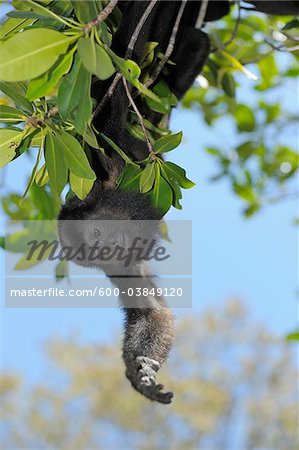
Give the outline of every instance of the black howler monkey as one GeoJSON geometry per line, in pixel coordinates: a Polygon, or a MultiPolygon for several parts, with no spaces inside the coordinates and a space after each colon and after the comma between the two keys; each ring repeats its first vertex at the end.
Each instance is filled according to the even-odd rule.
{"type": "MultiPolygon", "coordinates": [[[[157,221],[162,218],[160,212],[152,208],[148,200],[140,194],[131,192],[123,192],[117,188],[116,181],[124,166],[124,160],[99,137],[100,145],[105,149],[106,157],[94,149],[92,165],[97,175],[97,179],[90,194],[82,201],[75,197],[67,201],[61,210],[59,217],[59,231],[62,244],[76,246],[78,238],[85,240],[89,244],[93,241],[111,239],[111,233],[116,244],[120,240],[126,241],[123,230],[99,229],[96,221],[112,220],[116,223],[120,220],[150,220],[157,221]],[[70,230],[66,220],[78,220],[78,226],[70,230]],[[92,219],[86,227],[82,226],[81,220],[92,219]]],[[[173,395],[171,392],[162,392],[163,385],[156,384],[156,372],[167,357],[174,339],[174,319],[163,298],[152,296],[135,298],[135,305],[125,294],[121,294],[121,300],[125,315],[125,332],[123,344],[123,355],[126,366],[126,374],[135,389],[150,399],[169,404],[173,395]]],[[[158,81],[164,78],[173,93],[180,99],[190,87],[201,70],[209,53],[210,46],[208,36],[195,26],[202,5],[202,1],[187,1],[184,10],[170,59],[174,64],[168,67],[168,72],[159,74],[158,81]]],[[[147,146],[142,142],[133,138],[125,131],[129,110],[129,104],[123,83],[120,82],[108,102],[95,118],[93,123],[96,129],[102,132],[116,143],[134,160],[144,160],[148,155],[147,146]]],[[[159,51],[165,53],[182,1],[162,1],[156,2],[137,39],[130,57],[138,63],[141,59],[145,44],[150,41],[159,43],[159,51]]],[[[123,15],[120,25],[113,38],[111,48],[118,56],[125,57],[132,34],[150,2],[146,1],[124,1],[118,3],[123,15]]],[[[128,287],[153,287],[154,284],[145,263],[132,264],[126,276],[112,277],[108,265],[100,264],[100,266],[122,292],[128,287]]],[[[275,14],[298,13],[298,2],[269,2],[249,1],[258,10],[275,14]]],[[[216,20],[229,13],[229,1],[208,1],[204,22],[216,20]]],[[[99,105],[112,81],[108,79],[106,83],[94,83],[92,94],[99,105]]],[[[158,123],[162,116],[149,110],[139,96],[136,100],[143,115],[153,123],[158,123]]],[[[147,232],[152,236],[156,236],[157,231],[155,227],[147,232]]]]}
{"type": "MultiPolygon", "coordinates": [[[[67,201],[62,208],[59,216],[60,224],[59,229],[62,245],[70,245],[74,247],[83,240],[83,236],[93,236],[93,231],[97,234],[98,221],[107,220],[146,220],[157,221],[162,218],[160,212],[153,209],[147,199],[142,194],[117,190],[116,181],[124,166],[123,159],[100,139],[100,145],[105,148],[106,157],[94,152],[93,166],[98,178],[91,192],[86,199],[82,201],[75,197],[67,201]],[[92,219],[94,226],[88,221],[87,227],[95,227],[93,230],[83,231],[81,220],[92,219]],[[74,231],[74,225],[68,225],[68,220],[78,220],[78,225],[74,231]]],[[[156,384],[156,373],[160,366],[166,359],[174,339],[174,318],[163,298],[151,296],[135,298],[135,305],[131,304],[133,300],[122,293],[121,300],[125,315],[125,333],[123,345],[123,355],[126,366],[126,374],[134,388],[149,398],[164,403],[170,403],[173,394],[169,392],[162,392],[163,385],[156,384]]],[[[171,58],[175,65],[171,66],[165,81],[178,99],[183,96],[201,70],[209,51],[209,41],[207,35],[194,27],[198,8],[197,2],[191,2],[186,7],[171,58]],[[179,64],[184,57],[184,68],[179,64]]],[[[111,99],[94,119],[94,127],[110,138],[135,160],[145,159],[148,155],[148,150],[145,144],[136,140],[126,133],[125,127],[129,111],[129,104],[123,84],[119,83],[111,99]]],[[[151,41],[159,42],[160,51],[165,52],[181,2],[158,1],[146,22],[136,42],[131,58],[137,62],[142,58],[144,43],[151,41]]],[[[111,49],[118,55],[124,57],[132,34],[149,2],[137,1],[124,5],[122,21],[113,38],[111,49]]],[[[110,277],[108,266],[104,264],[100,266],[122,292],[126,292],[128,287],[145,287],[150,288],[155,286],[149,273],[145,263],[132,265],[124,277],[118,276],[110,277]]],[[[111,81],[106,84],[94,82],[93,95],[99,104],[102,99],[111,81]]],[[[136,101],[143,114],[154,123],[158,123],[162,116],[149,110],[138,98],[136,101]]],[[[156,230],[152,230],[152,236],[157,235],[156,230]]],[[[85,239],[90,244],[91,237],[85,239]]],[[[120,237],[119,230],[114,233],[120,237]]],[[[107,234],[103,229],[102,234],[107,234]]]]}

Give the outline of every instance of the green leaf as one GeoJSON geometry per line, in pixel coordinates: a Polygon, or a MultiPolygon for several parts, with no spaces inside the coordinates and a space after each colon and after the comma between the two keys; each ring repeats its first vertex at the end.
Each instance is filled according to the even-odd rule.
{"type": "MultiPolygon", "coordinates": [[[[126,122],[126,130],[130,135],[136,139],[141,140],[139,141],[145,142],[145,138],[144,133],[140,124],[138,124],[134,123],[134,124],[126,122]]],[[[153,144],[154,142],[154,140],[149,132],[148,131],[148,136],[151,143],[153,144]]]]}
{"type": "Polygon", "coordinates": [[[20,144],[23,138],[23,132],[20,130],[3,129],[3,127],[0,131],[0,166],[1,168],[7,164],[15,158],[17,148],[20,144]]]}
{"type": "Polygon", "coordinates": [[[11,83],[1,82],[0,80],[0,90],[11,99],[13,100],[15,104],[20,106],[24,108],[24,110],[29,112],[33,112],[33,106],[22,94],[18,88],[18,83],[11,83]]]}
{"type": "Polygon", "coordinates": [[[171,110],[171,107],[169,103],[168,99],[160,98],[159,101],[157,101],[151,98],[146,98],[146,102],[148,106],[151,110],[159,113],[165,115],[165,114],[169,114],[171,110]]]}
{"type": "Polygon", "coordinates": [[[77,176],[71,172],[70,173],[70,185],[72,190],[76,195],[81,200],[85,199],[93,187],[94,181],[92,180],[85,179],[77,176]]]}
{"type": "Polygon", "coordinates": [[[139,190],[139,180],[141,176],[142,172],[142,171],[139,167],[134,165],[130,164],[126,165],[121,175],[118,180],[118,186],[123,190],[130,191],[134,191],[138,192],[139,190]]]}
{"type": "Polygon", "coordinates": [[[298,341],[299,339],[299,330],[288,334],[286,337],[287,340],[292,341],[298,341]]]}
{"type": "Polygon", "coordinates": [[[143,69],[148,66],[151,65],[154,59],[155,51],[159,44],[158,42],[147,42],[144,46],[143,54],[140,63],[140,67],[143,69]]]}
{"type": "Polygon", "coordinates": [[[161,220],[160,223],[160,234],[163,240],[167,241],[168,242],[172,242],[169,236],[168,226],[164,220],[161,220]]]}
{"type": "Polygon", "coordinates": [[[32,210],[32,206],[30,201],[21,197],[17,194],[11,194],[2,198],[2,205],[4,212],[8,215],[10,219],[15,220],[26,220],[31,219],[32,215],[31,216],[32,210]]]}
{"type": "Polygon", "coordinates": [[[42,187],[39,186],[35,183],[33,183],[29,192],[30,198],[37,209],[42,215],[43,219],[56,219],[59,209],[60,205],[60,201],[55,203],[55,198],[42,187]]]}
{"type": "Polygon", "coordinates": [[[46,167],[45,163],[37,172],[35,177],[35,181],[38,186],[44,186],[49,180],[49,176],[46,167]]]}
{"type": "Polygon", "coordinates": [[[89,180],[95,180],[96,176],[90,165],[86,155],[82,147],[78,141],[72,136],[68,133],[62,130],[53,133],[53,140],[55,147],[56,153],[63,155],[65,162],[67,166],[71,172],[79,177],[85,178],[89,180]]]}
{"type": "Polygon", "coordinates": [[[74,48],[65,55],[60,56],[57,62],[53,68],[48,72],[33,80],[31,80],[28,86],[26,97],[31,101],[50,95],[62,77],[64,75],[69,72],[72,65],[75,48],[74,48]]]}
{"type": "MultiPolygon", "coordinates": [[[[28,6],[28,10],[29,9],[33,10],[36,13],[42,16],[50,19],[59,20],[59,16],[56,15],[54,11],[52,11],[52,8],[48,8],[47,5],[52,2],[51,1],[45,0],[39,0],[39,3],[38,3],[32,0],[27,0],[26,2],[28,6]],[[41,5],[42,2],[45,6],[41,5]]],[[[27,10],[27,8],[25,9],[23,10],[27,10]]]]}
{"type": "Polygon", "coordinates": [[[154,150],[156,154],[168,152],[179,146],[181,142],[182,138],[182,132],[178,132],[180,133],[164,136],[155,141],[154,146],[154,150]]]}
{"type": "Polygon", "coordinates": [[[96,18],[99,13],[100,9],[99,10],[100,2],[97,1],[99,0],[80,1],[76,0],[72,0],[71,2],[74,8],[77,17],[82,23],[86,23],[96,18]]]}
{"type": "Polygon", "coordinates": [[[115,71],[114,65],[112,63],[110,57],[105,50],[98,45],[96,45],[93,39],[85,37],[80,39],[78,43],[78,51],[81,58],[85,67],[90,73],[95,75],[101,80],[107,79],[111,77],[115,71]]]}
{"type": "Polygon", "coordinates": [[[98,45],[95,46],[96,58],[96,69],[94,73],[100,80],[104,80],[110,78],[113,74],[115,72],[115,68],[112,62],[110,57],[104,49],[98,45]]]}
{"type": "MultiPolygon", "coordinates": [[[[30,11],[12,11],[8,13],[7,14],[8,17],[26,19],[35,19],[46,20],[50,19],[47,16],[38,14],[34,12],[30,11]]],[[[54,24],[55,24],[54,20],[52,23],[54,22],[54,24]]]]}
{"type": "Polygon", "coordinates": [[[10,35],[11,34],[23,29],[28,26],[33,22],[33,21],[34,20],[21,18],[22,19],[13,18],[9,17],[5,22],[1,24],[0,35],[0,39],[2,39],[10,35]]]}
{"type": "Polygon", "coordinates": [[[5,248],[8,252],[17,253],[21,253],[26,252],[27,249],[28,251],[28,244],[29,230],[27,229],[23,229],[23,230],[15,232],[5,237],[5,248]]]}
{"type": "Polygon", "coordinates": [[[97,140],[96,136],[93,130],[91,125],[87,124],[86,130],[83,137],[86,143],[91,147],[95,149],[100,149],[97,140]]]}
{"type": "Polygon", "coordinates": [[[299,29],[299,19],[297,18],[296,18],[286,23],[282,29],[283,30],[288,30],[292,29],[297,28],[299,29]]]}
{"type": "Polygon", "coordinates": [[[256,149],[255,145],[250,141],[240,144],[236,149],[236,151],[241,160],[245,161],[246,160],[252,155],[255,153],[255,149],[256,149]]]}
{"type": "Polygon", "coordinates": [[[161,167],[160,167],[162,175],[171,187],[173,195],[172,204],[177,209],[181,210],[182,208],[181,204],[179,202],[182,198],[182,194],[180,186],[179,186],[177,181],[167,173],[168,172],[164,170],[164,164],[161,164],[161,167]]]}
{"type": "Polygon", "coordinates": [[[220,50],[221,54],[232,63],[233,67],[234,67],[245,74],[247,78],[253,80],[257,80],[257,76],[251,72],[237,60],[234,56],[230,54],[226,51],[224,50],[220,50]]]}
{"type": "Polygon", "coordinates": [[[186,171],[182,168],[171,162],[164,162],[162,166],[170,180],[176,180],[179,185],[180,186],[186,189],[189,189],[195,186],[195,183],[190,180],[186,177],[186,171]]]}
{"type": "Polygon", "coordinates": [[[172,205],[177,209],[182,210],[182,204],[181,206],[180,201],[182,198],[182,192],[180,187],[176,182],[172,182],[170,185],[172,189],[173,193],[173,198],[172,205]]]}
{"type": "Polygon", "coordinates": [[[151,190],[155,181],[155,162],[152,162],[147,164],[145,168],[142,172],[139,182],[139,189],[141,193],[145,193],[151,190]]]}
{"type": "Polygon", "coordinates": [[[250,132],[254,131],[256,125],[255,118],[253,111],[248,106],[243,104],[239,104],[236,108],[234,115],[236,122],[238,130],[244,132],[250,132]]]}
{"type": "Polygon", "coordinates": [[[172,190],[166,180],[161,176],[160,171],[158,164],[155,164],[155,182],[153,190],[145,195],[149,196],[155,208],[161,211],[164,216],[170,208],[172,203],[172,190]]]}
{"type": "Polygon", "coordinates": [[[250,202],[255,203],[256,199],[256,197],[252,187],[249,185],[242,185],[236,182],[234,182],[233,185],[234,192],[241,198],[246,201],[250,202]]]}
{"type": "Polygon", "coordinates": [[[257,203],[251,203],[243,212],[244,216],[247,218],[251,217],[252,216],[256,213],[261,209],[261,205],[257,203]]]}
{"type": "Polygon", "coordinates": [[[235,81],[233,76],[229,73],[225,73],[222,78],[221,82],[223,90],[224,90],[225,94],[232,98],[235,98],[236,90],[235,81]]]}
{"type": "Polygon", "coordinates": [[[6,41],[0,47],[0,79],[6,81],[20,81],[34,78],[40,75],[50,69],[58,59],[59,55],[65,52],[72,41],[74,41],[74,37],[69,37],[53,29],[30,29],[20,33],[16,34],[6,41]]]}
{"type": "Polygon", "coordinates": [[[58,104],[59,112],[64,121],[70,119],[74,121],[75,128],[78,133],[82,135],[85,133],[87,124],[91,116],[92,108],[92,101],[90,95],[91,75],[85,68],[78,53],[75,57],[75,61],[71,71],[67,76],[65,76],[59,88],[58,95],[58,104]]]}
{"type": "Polygon", "coordinates": [[[51,186],[54,193],[59,196],[67,182],[68,172],[63,153],[60,152],[61,148],[56,144],[56,140],[54,135],[50,132],[46,135],[45,146],[45,156],[46,166],[49,176],[49,181],[51,186]]]}
{"type": "Polygon", "coordinates": [[[102,133],[100,133],[100,136],[116,151],[124,160],[127,164],[130,164],[135,166],[136,167],[140,167],[130,159],[122,149],[109,138],[102,133]]]}
{"type": "Polygon", "coordinates": [[[43,149],[44,145],[44,133],[42,129],[41,134],[41,139],[39,148],[36,159],[36,162],[33,169],[28,183],[25,191],[23,195],[23,199],[26,196],[31,187],[34,182],[42,154],[43,149]]]}
{"type": "Polygon", "coordinates": [[[64,260],[60,261],[59,261],[55,269],[55,274],[56,282],[62,281],[63,279],[68,277],[68,262],[64,260]]]}
{"type": "Polygon", "coordinates": [[[171,110],[171,107],[177,105],[177,100],[167,84],[164,80],[160,80],[153,88],[154,93],[156,94],[159,101],[155,99],[147,97],[146,102],[149,108],[156,112],[163,114],[169,114],[171,110]]]}
{"type": "Polygon", "coordinates": [[[258,65],[260,72],[262,80],[261,83],[255,88],[262,91],[267,89],[271,87],[274,83],[277,75],[278,75],[278,69],[275,58],[273,54],[269,54],[263,58],[258,62],[258,65]]]}
{"type": "Polygon", "coordinates": [[[12,6],[17,10],[23,11],[28,10],[30,10],[30,5],[29,7],[28,2],[24,2],[23,0],[12,0],[12,6]]]}
{"type": "Polygon", "coordinates": [[[25,270],[35,266],[39,264],[50,256],[53,250],[54,249],[50,246],[42,255],[40,259],[39,258],[39,252],[37,251],[32,255],[30,259],[27,259],[28,254],[23,255],[16,264],[14,268],[16,270],[25,270]]]}
{"type": "Polygon", "coordinates": [[[0,122],[16,122],[25,121],[29,118],[23,112],[17,109],[10,106],[4,105],[0,105],[0,122]]]}
{"type": "Polygon", "coordinates": [[[107,46],[105,46],[105,48],[108,53],[123,75],[128,81],[132,82],[132,84],[137,80],[138,82],[138,79],[141,73],[141,69],[139,68],[138,64],[131,60],[127,60],[118,56],[107,46]]]}
{"type": "Polygon", "coordinates": [[[161,102],[160,98],[153,92],[148,89],[139,81],[139,77],[141,73],[141,69],[139,67],[134,61],[130,60],[126,60],[117,56],[109,47],[105,45],[105,49],[120,71],[125,78],[145,96],[151,98],[159,103],[161,102]]]}

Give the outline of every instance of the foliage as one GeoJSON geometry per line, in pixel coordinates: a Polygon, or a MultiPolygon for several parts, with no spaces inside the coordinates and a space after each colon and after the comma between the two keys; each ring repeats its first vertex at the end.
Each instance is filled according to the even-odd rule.
{"type": "MultiPolygon", "coordinates": [[[[170,111],[170,106],[175,100],[166,85],[156,86],[153,92],[145,86],[141,79],[141,70],[135,62],[121,58],[110,49],[111,40],[119,22],[120,12],[116,7],[107,21],[95,24],[91,21],[100,13],[103,3],[96,1],[82,2],[62,1],[30,1],[25,2],[13,1],[14,10],[9,13],[1,31],[2,44],[0,50],[0,88],[9,99],[9,105],[0,105],[0,120],[5,126],[0,132],[2,138],[0,163],[2,167],[31,149],[36,140],[37,157],[26,192],[35,184],[39,184],[41,165],[45,162],[43,172],[47,171],[47,180],[54,196],[59,197],[69,181],[71,191],[83,199],[92,188],[95,177],[88,160],[88,156],[94,147],[99,148],[92,124],[93,103],[90,92],[93,75],[100,80],[107,80],[117,71],[145,97],[154,110],[163,109],[164,113],[170,111]]],[[[154,205],[164,213],[173,205],[180,208],[181,189],[194,186],[186,177],[183,169],[173,165],[171,175],[168,166],[156,155],[176,149],[181,140],[181,134],[171,134],[168,129],[154,129],[161,137],[155,141],[151,134],[152,124],[146,122],[147,132],[153,144],[148,158],[140,163],[133,162],[109,137],[102,136],[127,162],[124,174],[126,181],[133,165],[139,172],[139,183],[133,184],[130,176],[130,187],[148,195],[152,200],[154,205]]],[[[128,123],[128,130],[138,135],[141,140],[145,139],[140,126],[132,113],[132,128],[128,123]]],[[[142,65],[146,67],[154,58],[154,46],[150,46],[142,65]]],[[[128,186],[121,184],[124,189],[128,186]]],[[[143,70],[142,77],[146,76],[143,70]]]]}
{"type": "MultiPolygon", "coordinates": [[[[152,67],[161,56],[157,51],[157,43],[149,42],[139,69],[135,62],[123,59],[113,53],[110,47],[112,36],[117,28],[121,14],[116,6],[106,21],[93,22],[106,4],[98,1],[29,0],[25,2],[15,0],[11,3],[14,8],[2,25],[0,35],[0,89],[5,96],[0,107],[1,139],[0,167],[4,166],[25,153],[36,154],[36,159],[25,194],[41,182],[41,173],[47,190],[51,189],[54,196],[58,198],[66,185],[82,199],[89,193],[95,178],[88,161],[91,150],[97,147],[96,136],[91,124],[93,107],[90,91],[92,76],[97,76],[99,80],[105,80],[117,71],[138,90],[153,110],[168,115],[176,100],[164,81],[150,90],[144,84],[152,67]]],[[[283,135],[297,118],[296,113],[283,111],[279,101],[270,103],[265,100],[266,94],[297,75],[295,52],[288,56],[287,63],[280,67],[280,51],[291,47],[298,31],[298,21],[287,18],[267,18],[242,11],[242,18],[229,17],[210,27],[214,50],[200,79],[210,86],[206,89],[200,86],[190,89],[184,101],[184,107],[199,105],[207,124],[211,126],[223,116],[234,123],[240,137],[240,144],[234,150],[228,142],[221,148],[207,148],[219,164],[220,171],[214,180],[224,176],[231,180],[234,192],[246,202],[245,216],[249,216],[258,211],[267,200],[269,192],[279,190],[270,200],[274,200],[289,193],[288,186],[298,169],[298,160],[293,149],[273,137],[273,130],[283,135]],[[262,96],[256,103],[238,101],[237,93],[238,82],[244,82],[244,76],[256,80],[254,90],[262,96]]],[[[174,150],[180,144],[181,134],[174,135],[162,124],[157,128],[145,120],[146,132],[153,148],[148,159],[137,164],[129,159],[113,142],[108,143],[124,157],[127,164],[119,182],[121,188],[137,190],[148,197],[165,214],[172,205],[180,210],[181,188],[187,189],[195,185],[186,178],[184,170],[172,163],[165,163],[155,155],[174,150]],[[162,136],[155,141],[155,135],[162,136]]],[[[126,130],[139,140],[146,140],[141,125],[133,110],[126,130]]],[[[235,15],[240,14],[235,7],[235,15]]]]}
{"type": "Polygon", "coordinates": [[[225,178],[230,182],[234,193],[245,202],[244,216],[252,216],[264,206],[297,195],[296,175],[298,168],[297,129],[299,116],[298,109],[290,108],[288,96],[297,95],[298,60],[299,48],[294,51],[293,43],[298,40],[298,21],[287,18],[265,16],[261,14],[247,15],[242,12],[240,21],[236,23],[236,17],[228,17],[212,26],[210,32],[215,51],[211,55],[197,86],[190,89],[182,104],[200,111],[208,127],[227,129],[233,138],[227,137],[217,146],[209,146],[206,150],[217,163],[220,171],[210,179],[215,181],[225,178]],[[228,47],[223,48],[224,42],[229,42],[228,47]],[[230,40],[235,31],[236,35],[230,40]]]}
{"type": "Polygon", "coordinates": [[[297,450],[296,403],[296,364],[290,345],[266,330],[264,325],[255,323],[241,301],[233,300],[224,305],[186,318],[180,323],[175,350],[164,370],[163,378],[175,392],[174,402],[168,407],[151,403],[133,391],[125,377],[118,348],[111,344],[83,344],[74,335],[67,340],[55,339],[47,345],[47,352],[52,365],[47,364],[47,378],[30,388],[19,375],[7,372],[0,377],[0,391],[2,407],[2,446],[4,450],[28,448],[91,449],[121,448],[134,449],[217,449],[226,450],[267,448],[277,450],[283,449],[297,450]]]}
{"type": "MultiPolygon", "coordinates": [[[[62,195],[76,195],[83,200],[92,188],[96,176],[89,163],[92,150],[103,151],[97,143],[97,134],[92,125],[94,106],[90,91],[93,76],[105,81],[116,72],[134,86],[152,110],[168,115],[177,101],[164,80],[150,90],[145,84],[150,71],[161,57],[154,42],[148,42],[140,67],[133,61],[118,57],[110,48],[111,40],[121,17],[121,11],[116,7],[104,22],[93,22],[106,4],[96,0],[89,1],[31,0],[24,2],[13,0],[12,5],[15,9],[8,13],[0,32],[0,86],[3,96],[0,100],[0,168],[10,164],[18,158],[28,155],[35,161],[23,196],[12,192],[3,197],[2,205],[7,218],[15,220],[57,218],[62,195]]],[[[282,86],[292,85],[297,74],[298,51],[293,51],[293,42],[298,40],[298,21],[290,18],[271,18],[238,10],[236,5],[233,15],[207,27],[214,47],[202,75],[185,96],[183,107],[199,109],[207,126],[220,127],[222,135],[227,127],[234,138],[221,139],[221,145],[210,145],[206,150],[219,166],[219,171],[211,180],[228,179],[234,192],[245,204],[244,213],[246,217],[252,216],[265,205],[296,194],[296,176],[298,168],[298,158],[292,145],[298,113],[290,110],[286,101],[281,98],[282,86]],[[238,85],[245,85],[248,77],[244,98],[239,99],[237,95],[243,95],[238,85]]],[[[127,163],[117,183],[121,189],[138,191],[149,198],[155,207],[166,213],[171,206],[181,210],[182,189],[191,189],[195,184],[187,178],[185,170],[172,162],[163,160],[159,157],[178,148],[182,139],[182,133],[173,134],[166,126],[164,118],[157,127],[145,119],[143,125],[133,107],[126,129],[135,138],[149,142],[149,157],[140,162],[134,161],[114,142],[105,135],[100,135],[127,163]]]]}

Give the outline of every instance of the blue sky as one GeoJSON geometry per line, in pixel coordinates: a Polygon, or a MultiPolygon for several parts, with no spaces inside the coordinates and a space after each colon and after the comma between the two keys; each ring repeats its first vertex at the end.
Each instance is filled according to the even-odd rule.
{"type": "MultiPolygon", "coordinates": [[[[232,193],[226,181],[211,184],[207,179],[217,171],[214,160],[203,151],[206,145],[234,143],[234,134],[230,128],[219,125],[207,130],[202,124],[202,118],[198,111],[187,111],[180,109],[173,112],[172,127],[174,131],[184,130],[184,140],[180,148],[171,154],[171,160],[183,166],[192,180],[196,182],[196,187],[184,192],[182,211],[172,209],[166,218],[180,220],[191,219],[193,223],[193,308],[199,310],[208,305],[218,305],[234,295],[245,300],[254,316],[279,333],[284,334],[295,327],[297,314],[296,303],[297,269],[297,231],[292,222],[297,213],[296,201],[287,201],[275,206],[268,207],[250,220],[243,219],[241,212],[242,204],[232,193]]],[[[1,283],[1,350],[2,368],[16,369],[22,373],[30,380],[37,379],[44,367],[42,350],[44,341],[53,336],[65,336],[78,331],[82,340],[86,342],[105,340],[112,341],[115,337],[115,331],[121,331],[122,319],[121,311],[114,309],[7,309],[3,308],[3,283],[1,283]]],[[[8,186],[19,193],[23,192],[32,163],[28,158],[20,157],[8,167],[5,176],[8,186]]],[[[296,96],[287,86],[280,94],[293,103],[294,109],[298,108],[296,96]]],[[[4,255],[2,251],[0,255],[1,279],[3,280],[4,271],[3,267],[4,255]]],[[[184,310],[177,310],[176,314],[178,318],[183,314],[184,310]]],[[[1,214],[1,231],[3,232],[4,218],[1,214]]],[[[246,96],[246,89],[240,91],[240,96],[246,96]]]]}
{"type": "MultiPolygon", "coordinates": [[[[297,251],[296,230],[291,221],[296,215],[296,202],[287,202],[267,208],[250,220],[243,219],[241,215],[241,203],[231,192],[226,182],[210,183],[207,178],[215,172],[216,168],[213,160],[202,151],[205,144],[219,141],[220,137],[218,128],[207,130],[201,126],[201,118],[198,112],[179,110],[174,112],[172,126],[174,130],[184,130],[184,141],[181,147],[172,154],[172,160],[186,168],[189,177],[197,183],[195,188],[184,192],[182,211],[172,210],[168,215],[169,219],[191,219],[193,227],[193,308],[199,310],[208,305],[218,305],[229,297],[238,296],[247,302],[254,316],[281,334],[288,332],[295,326],[296,315],[297,251]]],[[[52,336],[67,336],[73,332],[78,332],[84,342],[106,340],[112,341],[115,336],[114,331],[121,331],[122,319],[121,311],[114,309],[10,309],[2,308],[1,314],[2,346],[2,363],[4,368],[17,369],[33,381],[44,367],[42,351],[43,343],[52,336]]],[[[26,158],[19,158],[8,169],[5,177],[10,187],[19,192],[23,191],[31,162],[26,158]]],[[[1,251],[1,269],[3,278],[3,265],[4,255],[1,251]]],[[[178,318],[183,314],[184,310],[175,310],[178,318]]],[[[3,229],[3,215],[0,227],[3,229]]]]}

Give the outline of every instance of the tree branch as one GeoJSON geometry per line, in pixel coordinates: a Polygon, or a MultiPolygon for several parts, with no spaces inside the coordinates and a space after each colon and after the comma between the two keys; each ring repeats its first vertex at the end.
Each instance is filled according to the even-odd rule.
{"type": "Polygon", "coordinates": [[[140,124],[142,128],[145,139],[149,152],[149,153],[152,158],[155,157],[153,150],[153,147],[149,138],[148,133],[144,124],[144,120],[133,99],[129,89],[128,86],[127,81],[124,77],[122,78],[126,93],[129,100],[139,120],[140,124]]]}
{"type": "Polygon", "coordinates": [[[265,41],[272,49],[280,52],[284,52],[291,53],[299,50],[299,45],[297,45],[290,47],[286,47],[285,44],[282,44],[277,46],[272,43],[266,39],[265,40],[265,41]]]}
{"type": "Polygon", "coordinates": [[[199,12],[195,25],[196,30],[197,29],[200,29],[202,26],[203,25],[206,14],[209,1],[210,0],[202,0],[201,6],[199,12]]]}
{"type": "Polygon", "coordinates": [[[236,1],[238,8],[238,12],[234,27],[234,28],[232,31],[231,37],[228,40],[218,47],[216,47],[212,48],[210,52],[214,52],[218,50],[222,50],[226,48],[232,43],[235,38],[237,34],[240,23],[241,17],[241,11],[242,9],[240,5],[240,0],[236,0],[236,1]]]}
{"type": "Polygon", "coordinates": [[[91,29],[95,26],[96,26],[102,22],[107,19],[107,18],[112,12],[118,2],[118,0],[110,0],[110,1],[106,6],[99,14],[95,19],[86,24],[83,29],[85,33],[89,33],[91,29]]]}
{"type": "Polygon", "coordinates": [[[187,1],[183,0],[182,2],[178,13],[176,19],[172,32],[167,48],[163,57],[160,61],[156,68],[154,69],[153,73],[150,77],[145,84],[146,88],[152,85],[159,75],[160,74],[171,55],[173,51],[175,42],[179,27],[182,17],[187,1]]]}
{"type": "Polygon", "coordinates": [[[132,35],[126,51],[125,58],[126,59],[127,59],[131,58],[136,42],[141,31],[146,21],[157,2],[159,0],[151,0],[139,21],[132,35]]]}
{"type": "Polygon", "coordinates": [[[262,200],[262,204],[266,205],[276,203],[282,200],[291,199],[296,198],[294,199],[298,199],[299,191],[298,190],[294,191],[280,192],[271,196],[263,198],[262,200]]]}
{"type": "MultiPolygon", "coordinates": [[[[129,59],[132,55],[136,42],[144,24],[156,4],[158,0],[152,0],[144,12],[137,25],[132,35],[127,48],[125,56],[126,59],[129,59]]],[[[93,114],[93,118],[99,114],[102,110],[108,101],[112,96],[118,84],[122,77],[122,75],[118,72],[115,76],[110,86],[101,101],[96,108],[93,114]]]]}
{"type": "Polygon", "coordinates": [[[59,110],[58,112],[58,106],[55,106],[53,107],[48,111],[46,115],[47,117],[48,118],[49,118],[58,114],[59,110]]]}

